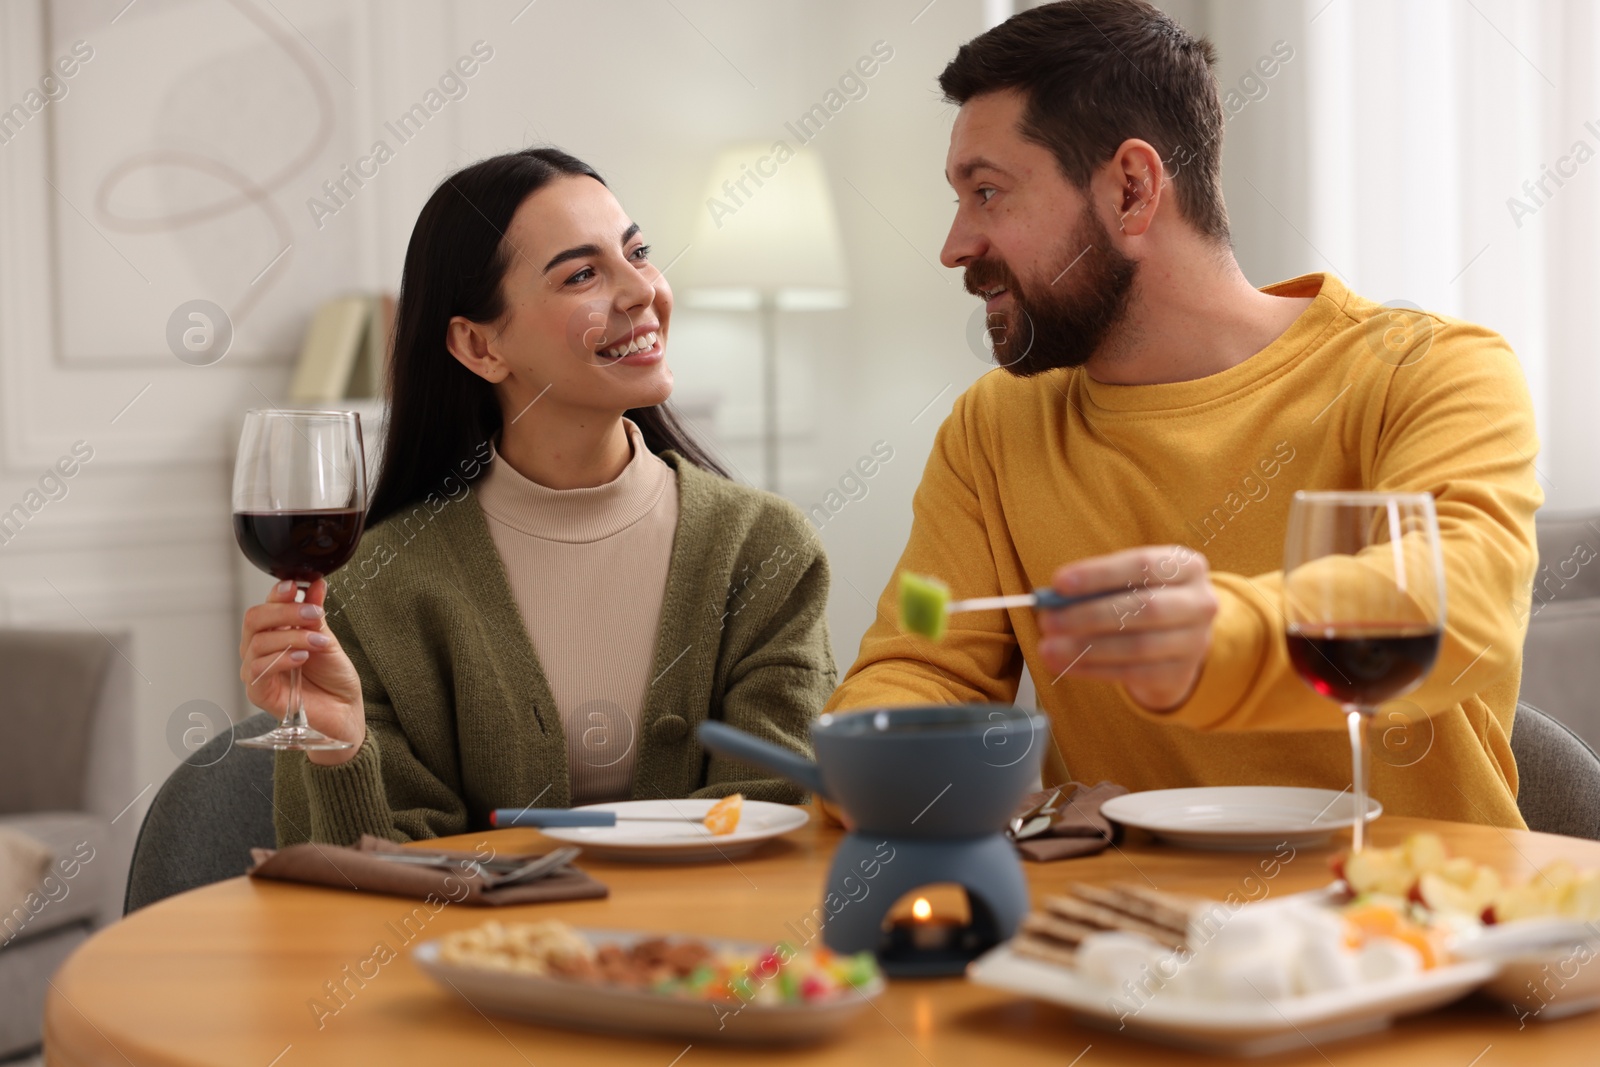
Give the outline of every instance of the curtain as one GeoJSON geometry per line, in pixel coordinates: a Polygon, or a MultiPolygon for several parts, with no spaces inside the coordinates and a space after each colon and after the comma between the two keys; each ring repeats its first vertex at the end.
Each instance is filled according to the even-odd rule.
{"type": "Polygon", "coordinates": [[[1600,360],[1595,359],[1594,311],[1600,300],[1600,100],[1593,60],[1600,48],[1600,17],[1589,0],[1176,0],[1162,5],[1191,29],[1206,33],[1219,48],[1219,86],[1234,97],[1225,135],[1224,180],[1239,261],[1257,285],[1309,271],[1333,270],[1370,300],[1407,303],[1484,325],[1503,334],[1520,357],[1534,401],[1543,449],[1535,461],[1551,510],[1600,507],[1600,360]],[[1294,52],[1268,79],[1257,64],[1276,47],[1294,52]]]}

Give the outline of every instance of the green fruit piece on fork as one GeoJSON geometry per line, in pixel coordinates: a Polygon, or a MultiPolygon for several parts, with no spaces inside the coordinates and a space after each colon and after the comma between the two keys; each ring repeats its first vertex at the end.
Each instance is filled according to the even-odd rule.
{"type": "Polygon", "coordinates": [[[945,583],[935,578],[917,575],[910,572],[901,572],[899,579],[899,616],[902,629],[937,641],[943,637],[947,629],[950,589],[945,583]]]}
{"type": "Polygon", "coordinates": [[[949,587],[938,579],[903,571],[899,578],[899,603],[900,625],[904,631],[919,634],[935,641],[941,640],[947,632],[948,617],[951,613],[1019,608],[1064,609],[1080,603],[1123,594],[1127,589],[1113,587],[1076,595],[1063,594],[1045,586],[1030,593],[982,597],[951,601],[949,587]]]}

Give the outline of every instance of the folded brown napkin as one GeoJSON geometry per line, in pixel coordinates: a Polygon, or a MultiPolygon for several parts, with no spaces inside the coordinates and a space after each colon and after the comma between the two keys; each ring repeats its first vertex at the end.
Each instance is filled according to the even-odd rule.
{"type": "MultiPolygon", "coordinates": [[[[1062,794],[1051,827],[1042,833],[1016,843],[1017,850],[1028,859],[1043,862],[1100,853],[1113,842],[1114,827],[1100,812],[1101,804],[1129,792],[1126,788],[1110,782],[1102,782],[1093,786],[1072,782],[1062,786],[1062,794]]],[[[1053,790],[1046,790],[1028,795],[1017,809],[1015,815],[1022,815],[1047,798],[1053,790]]]]}
{"type": "MultiPolygon", "coordinates": [[[[247,871],[248,876],[298,882],[480,906],[492,906],[563,900],[602,898],[609,894],[606,885],[570,866],[532,882],[484,890],[482,875],[465,873],[471,868],[467,861],[483,858],[471,852],[443,850],[426,850],[464,862],[450,868],[395,863],[374,858],[371,853],[406,851],[397,843],[365,834],[354,848],[306,843],[277,850],[252,848],[253,866],[247,871]]],[[[538,857],[536,853],[521,855],[496,855],[496,859],[527,863],[538,857]]]]}

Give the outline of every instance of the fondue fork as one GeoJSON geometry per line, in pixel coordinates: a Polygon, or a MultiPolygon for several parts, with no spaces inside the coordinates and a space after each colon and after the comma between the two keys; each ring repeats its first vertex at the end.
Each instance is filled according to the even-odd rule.
{"type": "Polygon", "coordinates": [[[570,809],[508,808],[494,810],[490,817],[491,825],[500,828],[515,826],[526,826],[555,828],[582,827],[611,827],[622,821],[651,821],[704,824],[706,816],[672,815],[620,815],[614,811],[601,811],[570,809]]]}
{"type": "Polygon", "coordinates": [[[946,634],[948,616],[953,613],[1011,608],[1062,609],[1081,603],[1129,592],[1131,587],[1105,589],[1078,595],[1065,595],[1045,586],[1028,593],[950,600],[948,586],[938,579],[903,571],[900,576],[898,593],[900,624],[903,630],[938,641],[946,634]]]}
{"type": "Polygon", "coordinates": [[[951,601],[944,606],[947,614],[973,611],[1027,607],[1043,609],[1061,609],[1092,600],[1128,592],[1127,588],[1113,588],[1080,595],[1065,595],[1045,586],[1030,593],[974,598],[951,601]]]}

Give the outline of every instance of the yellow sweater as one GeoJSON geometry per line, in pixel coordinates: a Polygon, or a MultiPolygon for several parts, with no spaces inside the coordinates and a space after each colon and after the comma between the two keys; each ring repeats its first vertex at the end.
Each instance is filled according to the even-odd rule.
{"type": "Polygon", "coordinates": [[[1207,662],[1191,699],[1169,713],[1147,713],[1118,684],[1052,675],[1038,659],[1039,627],[1031,610],[958,614],[941,644],[898,632],[894,579],[886,587],[856,663],[828,704],[829,710],[924,702],[1011,702],[1026,664],[1071,776],[1082,781],[1114,780],[1132,789],[1241,784],[1349,787],[1350,757],[1342,712],[1303,683],[1288,663],[1279,607],[1286,519],[1295,490],[1368,489],[1433,493],[1446,557],[1447,628],[1436,666],[1421,687],[1382,708],[1372,728],[1372,791],[1390,813],[1523,827],[1515,801],[1517,772],[1509,745],[1536,554],[1532,519],[1543,498],[1532,467],[1537,446],[1530,400],[1517,360],[1501,336],[1481,327],[1436,315],[1410,320],[1351,293],[1335,276],[1314,274],[1273,285],[1267,293],[1317,297],[1281,337],[1239,365],[1197,381],[1139,386],[1105,385],[1072,368],[1022,380],[997,369],[961,395],[938,434],[914,501],[914,523],[899,569],[940,576],[958,598],[1025,592],[1048,583],[1057,565],[1138,545],[1183,544],[1206,554],[1220,603],[1207,662]]]}

